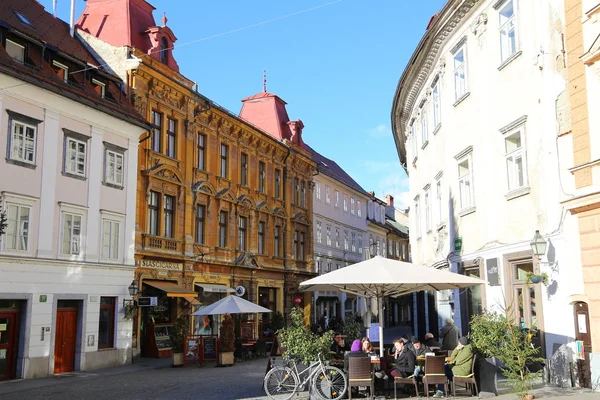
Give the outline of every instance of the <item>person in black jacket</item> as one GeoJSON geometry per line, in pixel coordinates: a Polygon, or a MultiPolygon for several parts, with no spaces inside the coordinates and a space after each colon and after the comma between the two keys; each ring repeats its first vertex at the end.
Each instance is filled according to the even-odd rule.
{"type": "Polygon", "coordinates": [[[395,351],[394,355],[395,363],[395,367],[390,374],[393,376],[407,377],[413,375],[415,367],[415,356],[413,352],[409,350],[405,344],[404,339],[398,338],[393,341],[395,351]]]}
{"type": "Polygon", "coordinates": [[[423,343],[433,351],[434,350],[439,350],[441,347],[441,343],[436,341],[434,335],[431,333],[427,333],[424,338],[424,342],[423,343]]]}

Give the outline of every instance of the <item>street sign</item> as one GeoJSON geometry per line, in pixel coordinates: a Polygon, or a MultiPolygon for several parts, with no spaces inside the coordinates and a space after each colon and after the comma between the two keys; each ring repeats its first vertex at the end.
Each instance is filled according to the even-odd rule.
{"type": "Polygon", "coordinates": [[[140,297],[138,300],[138,306],[143,307],[157,306],[158,304],[157,297],[140,297]]]}
{"type": "Polygon", "coordinates": [[[294,303],[298,305],[300,305],[301,304],[303,299],[302,300],[302,296],[295,296],[294,299],[294,303]]]}

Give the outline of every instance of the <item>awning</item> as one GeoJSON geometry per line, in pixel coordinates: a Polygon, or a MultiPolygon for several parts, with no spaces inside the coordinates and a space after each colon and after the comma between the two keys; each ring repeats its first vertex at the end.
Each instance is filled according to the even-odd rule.
{"type": "Polygon", "coordinates": [[[203,305],[203,303],[199,301],[196,297],[186,296],[185,297],[185,298],[191,305],[195,306],[199,306],[203,305]]]}
{"type": "Polygon", "coordinates": [[[223,285],[214,284],[196,283],[196,286],[199,287],[203,288],[204,292],[221,293],[233,293],[236,291],[235,290],[227,286],[223,285]]]}
{"type": "Polygon", "coordinates": [[[143,283],[165,292],[168,297],[182,297],[186,298],[191,297],[196,298],[198,293],[191,291],[172,282],[166,281],[148,280],[144,280],[143,283]]]}
{"type": "Polygon", "coordinates": [[[338,297],[334,296],[319,296],[316,301],[317,302],[338,302],[340,301],[338,297]]]}

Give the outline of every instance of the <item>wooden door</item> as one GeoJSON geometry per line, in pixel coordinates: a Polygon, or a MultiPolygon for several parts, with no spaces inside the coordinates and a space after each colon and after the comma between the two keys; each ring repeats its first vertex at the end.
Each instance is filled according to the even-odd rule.
{"type": "Polygon", "coordinates": [[[16,354],[18,347],[18,313],[0,313],[0,380],[14,379],[15,377],[16,354]]]}
{"type": "Polygon", "coordinates": [[[54,364],[54,373],[72,372],[74,369],[77,329],[77,309],[58,309],[57,313],[55,339],[54,364]]]}

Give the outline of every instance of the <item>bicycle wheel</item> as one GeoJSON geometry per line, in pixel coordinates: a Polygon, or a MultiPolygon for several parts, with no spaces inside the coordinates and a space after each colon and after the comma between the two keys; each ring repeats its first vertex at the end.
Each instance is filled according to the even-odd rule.
{"type": "Polygon", "coordinates": [[[295,394],[298,388],[298,378],[289,367],[273,367],[267,374],[264,379],[264,389],[269,399],[278,400],[288,400],[295,394]]]}
{"type": "Polygon", "coordinates": [[[346,376],[343,371],[336,367],[330,366],[324,366],[322,371],[320,371],[313,377],[313,388],[318,397],[323,400],[333,400],[342,399],[346,392],[348,387],[348,384],[346,376]]]}

